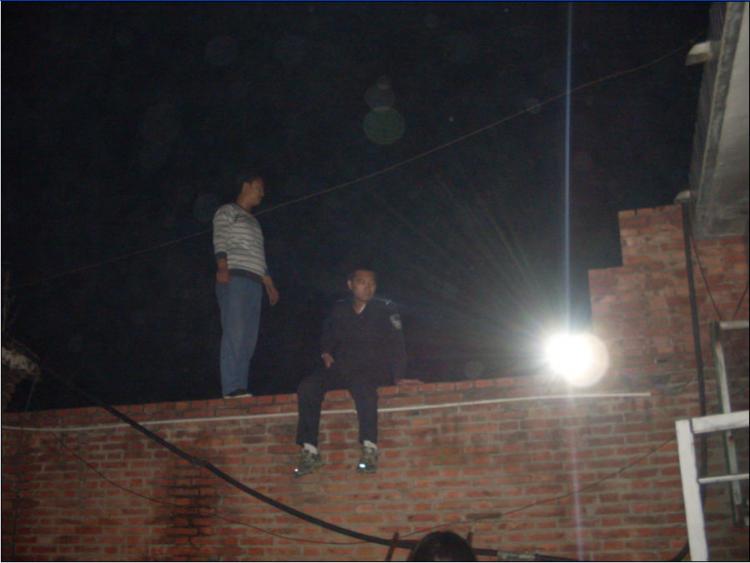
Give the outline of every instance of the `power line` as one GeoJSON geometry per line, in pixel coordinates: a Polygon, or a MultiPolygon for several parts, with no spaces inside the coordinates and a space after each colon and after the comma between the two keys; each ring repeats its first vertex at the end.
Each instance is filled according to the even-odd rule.
{"type": "Polygon", "coordinates": [[[732,320],[735,320],[743,302],[746,295],[747,295],[750,282],[746,282],[746,284],[743,292],[738,301],[733,314],[732,316],[732,320]]]}
{"type": "Polygon", "coordinates": [[[209,233],[211,229],[206,229],[193,234],[174,239],[154,246],[124,254],[87,265],[69,270],[31,282],[14,286],[8,289],[13,290],[22,289],[51,281],[63,277],[129,258],[178,244],[187,240],[209,233]]]}
{"type": "Polygon", "coordinates": [[[696,245],[694,234],[691,229],[689,234],[690,240],[688,243],[692,250],[692,251],[695,256],[699,271],[709,298],[718,321],[722,322],[723,318],[714,298],[713,293],[706,277],[704,267],[702,263],[701,258],[696,245]]]}
{"type": "MultiPolygon", "coordinates": [[[[477,518],[472,521],[491,520],[500,519],[516,513],[522,512],[536,506],[553,503],[578,494],[588,490],[594,488],[604,482],[618,476],[670,443],[675,441],[676,437],[671,437],[617,470],[579,488],[564,494],[539,500],[498,514],[494,514],[485,518],[477,518]]],[[[442,527],[449,526],[464,522],[461,520],[455,520],[446,523],[420,530],[407,534],[401,537],[408,537],[412,535],[425,533],[442,527]]]]}
{"type": "MultiPolygon", "coordinates": [[[[218,518],[227,522],[244,526],[285,540],[330,545],[356,545],[364,543],[374,543],[385,546],[393,546],[404,549],[412,549],[416,544],[416,540],[401,540],[394,543],[394,539],[386,539],[358,532],[329,523],[268,497],[235,479],[230,475],[217,468],[210,462],[191,455],[143,426],[115,408],[83,390],[55,371],[46,366],[46,371],[65,386],[126,423],[160,445],[191,464],[208,470],[220,479],[263,502],[291,515],[328,530],[358,539],[354,542],[327,542],[282,535],[241,521],[228,518],[215,509],[213,515],[218,518]]],[[[541,500],[486,518],[475,519],[486,520],[500,518],[524,511],[538,505],[552,503],[593,488],[606,481],[618,476],[673,441],[675,437],[671,437],[617,470],[595,481],[567,493],[541,500]]],[[[60,444],[76,458],[109,484],[123,491],[153,503],[171,506],[179,506],[167,500],[143,494],[119,484],[108,477],[66,444],[62,435],[58,433],[54,433],[60,444]]],[[[454,520],[402,535],[403,538],[458,524],[466,524],[465,520],[454,520]]],[[[496,556],[506,553],[501,550],[482,548],[473,548],[478,555],[496,556]]],[[[564,560],[565,558],[545,556],[534,554],[547,560],[564,560]]]]}
{"type": "MultiPolygon", "coordinates": [[[[718,321],[723,321],[723,317],[714,298],[712,290],[706,276],[705,271],[697,246],[694,233],[691,228],[690,237],[690,245],[695,256],[703,283],[718,321]]],[[[735,320],[743,302],[748,292],[748,288],[750,281],[746,281],[744,289],[737,302],[732,315],[732,320],[735,320]]]]}
{"type": "MultiPolygon", "coordinates": [[[[366,542],[389,547],[393,546],[405,549],[412,549],[416,543],[414,540],[401,540],[397,541],[359,532],[334,524],[311,515],[294,508],[273,498],[267,496],[241,482],[229,474],[223,471],[208,461],[192,455],[148,429],[117,409],[79,387],[66,378],[47,366],[45,370],[64,386],[123,421],[137,431],[190,464],[207,470],[220,479],[248,495],[290,515],[322,528],[366,542]]],[[[494,549],[482,548],[473,549],[479,555],[496,556],[498,552],[494,549]]]]}
{"type": "MultiPolygon", "coordinates": [[[[156,504],[164,505],[182,509],[184,506],[162,498],[155,497],[141,493],[118,483],[110,478],[65,443],[63,435],[55,433],[55,436],[61,445],[74,457],[96,474],[103,480],[113,486],[127,493],[156,504]]],[[[326,545],[351,545],[351,542],[329,542],[285,535],[276,533],[260,527],[225,516],[215,508],[211,508],[213,512],[212,516],[233,524],[241,525],[268,535],[295,542],[299,542],[326,545]]]]}
{"type": "MultiPolygon", "coordinates": [[[[258,216],[309,200],[377,177],[385,174],[459,143],[499,126],[525,114],[554,102],[565,97],[605,82],[651,67],[683,50],[686,45],[682,45],[646,63],[621,71],[617,71],[547,98],[536,104],[531,108],[522,109],[463,135],[373,172],[276,205],[254,214],[258,216]]],[[[187,240],[209,233],[211,229],[206,229],[196,233],[175,239],[143,249],[123,254],[23,284],[17,285],[9,289],[16,290],[34,286],[70,275],[178,244],[187,240]]],[[[700,35],[696,35],[686,43],[691,44],[700,35]]]]}

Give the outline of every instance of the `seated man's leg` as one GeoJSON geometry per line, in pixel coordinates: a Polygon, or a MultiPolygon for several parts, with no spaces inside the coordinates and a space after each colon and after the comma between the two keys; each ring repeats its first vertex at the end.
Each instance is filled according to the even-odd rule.
{"type": "Polygon", "coordinates": [[[296,443],[302,445],[306,443],[317,446],[321,408],[323,400],[327,391],[335,389],[346,389],[346,382],[335,365],[328,368],[318,368],[309,376],[303,379],[297,389],[298,401],[298,426],[296,443]]]}
{"type": "Polygon", "coordinates": [[[317,446],[318,440],[319,426],[321,407],[326,391],[326,382],[322,370],[316,370],[315,372],[301,381],[298,387],[297,393],[298,399],[298,422],[296,443],[301,446],[306,443],[317,446]]]}
{"type": "Polygon", "coordinates": [[[377,446],[378,433],[377,422],[377,405],[378,401],[377,386],[371,379],[352,380],[349,387],[356,406],[359,423],[359,440],[362,444],[362,453],[357,465],[357,472],[372,473],[377,470],[378,451],[377,446]]]}
{"type": "Polygon", "coordinates": [[[363,377],[354,379],[349,383],[349,390],[355,403],[359,424],[359,440],[361,444],[367,441],[376,444],[378,439],[377,410],[378,399],[377,386],[374,382],[363,377]]]}
{"type": "Polygon", "coordinates": [[[298,387],[298,424],[296,441],[302,448],[294,471],[295,477],[300,477],[314,471],[324,463],[317,448],[321,407],[325,394],[328,390],[342,386],[336,370],[331,368],[325,369],[321,368],[303,380],[298,387]]]}

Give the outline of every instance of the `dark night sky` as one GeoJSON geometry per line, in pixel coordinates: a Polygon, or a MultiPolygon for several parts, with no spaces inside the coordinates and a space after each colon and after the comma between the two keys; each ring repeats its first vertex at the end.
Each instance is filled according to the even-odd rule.
{"type": "MultiPolygon", "coordinates": [[[[15,321],[2,334],[25,342],[49,366],[106,400],[117,404],[218,397],[219,320],[214,295],[210,219],[216,206],[235,197],[234,176],[240,167],[255,166],[267,177],[267,196],[261,209],[268,259],[283,300],[273,309],[265,307],[251,390],[259,394],[292,391],[316,360],[319,325],[326,310],[343,293],[345,271],[354,263],[369,263],[381,272],[380,293],[398,302],[404,319],[411,376],[429,380],[528,373],[538,368],[533,342],[542,329],[560,323],[565,311],[562,195],[565,165],[565,100],[535,105],[566,90],[566,4],[436,4],[20,5],[3,3],[2,18],[2,268],[11,281],[15,321]],[[526,113],[384,174],[276,210],[272,207],[378,171],[526,109],[526,113]],[[392,110],[370,112],[371,92],[386,100],[393,93],[392,110]],[[186,240],[118,260],[111,259],[181,239],[186,240]]],[[[618,210],[667,204],[686,186],[701,69],[683,65],[690,42],[704,38],[708,22],[707,4],[574,5],[571,73],[574,86],[650,62],[681,46],[682,50],[645,69],[585,88],[571,98],[571,310],[575,324],[585,324],[588,316],[586,270],[620,265],[616,214],[618,210]]],[[[44,377],[32,397],[31,409],[85,404],[44,377]]],[[[22,388],[13,406],[23,408],[29,391],[22,388]]]]}

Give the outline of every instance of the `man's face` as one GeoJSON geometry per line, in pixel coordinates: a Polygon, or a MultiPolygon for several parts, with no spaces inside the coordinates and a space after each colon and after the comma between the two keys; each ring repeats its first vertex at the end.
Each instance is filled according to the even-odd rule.
{"type": "Polygon", "coordinates": [[[348,286],[357,301],[363,302],[367,302],[374,297],[377,285],[374,272],[365,270],[357,270],[354,274],[353,278],[348,281],[348,286]]]}
{"type": "Polygon", "coordinates": [[[243,187],[250,200],[253,207],[254,207],[260,204],[264,196],[264,191],[265,187],[263,178],[256,178],[248,182],[246,182],[243,187]]]}

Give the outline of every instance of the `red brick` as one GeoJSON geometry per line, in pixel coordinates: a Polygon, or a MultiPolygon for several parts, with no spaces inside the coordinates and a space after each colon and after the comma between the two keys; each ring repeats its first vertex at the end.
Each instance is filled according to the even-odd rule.
{"type": "MultiPolygon", "coordinates": [[[[679,209],[668,208],[620,215],[629,266],[590,273],[595,326],[610,348],[613,363],[603,385],[584,392],[650,391],[650,398],[607,398],[475,405],[467,408],[419,409],[424,404],[565,393],[564,387],[536,378],[516,377],[383,388],[380,406],[410,406],[415,410],[380,415],[382,462],[376,475],[358,475],[353,469],[359,454],[355,413],[322,416],[320,437],[326,464],[318,473],[295,480],[290,471],[298,448],[293,442],[296,416],[162,426],[158,432],[266,494],[321,518],[386,538],[397,530],[403,535],[444,523],[465,534],[470,527],[450,522],[470,522],[476,547],[502,547],[523,554],[542,551],[577,558],[579,536],[585,560],[669,559],[686,537],[675,442],[621,470],[674,436],[674,420],[698,413],[696,385],[678,386],[694,378],[689,306],[682,253],[679,209]],[[590,487],[574,495],[574,488],[590,487]]],[[[83,431],[65,436],[66,443],[117,483],[173,504],[156,504],[117,489],[62,451],[56,437],[3,431],[3,555],[9,554],[7,530],[17,523],[16,556],[26,559],[210,559],[381,559],[386,553],[382,546],[293,544],[239,524],[250,524],[279,534],[325,542],[348,541],[340,536],[315,527],[264,505],[125,429],[83,431]]],[[[281,413],[296,409],[296,394],[247,399],[230,407],[222,400],[128,407],[142,419],[264,413],[270,407],[281,413]]],[[[731,268],[744,253],[741,241],[705,244],[700,248],[717,303],[731,314],[746,280],[731,268]]],[[[50,425],[113,422],[94,408],[41,413],[3,414],[4,424],[50,425]]],[[[720,495],[708,495],[709,523],[723,554],[747,560],[747,541],[715,518],[726,505],[720,495]]],[[[347,391],[328,394],[324,408],[354,409],[347,391]]],[[[711,318],[712,308],[699,277],[697,282],[702,319],[711,318]]],[[[712,467],[723,460],[720,439],[712,451],[712,467]]],[[[709,386],[709,401],[716,401],[716,392],[709,386]]],[[[746,337],[735,347],[747,349],[746,337]]],[[[704,322],[703,344],[709,343],[704,322]]]]}

